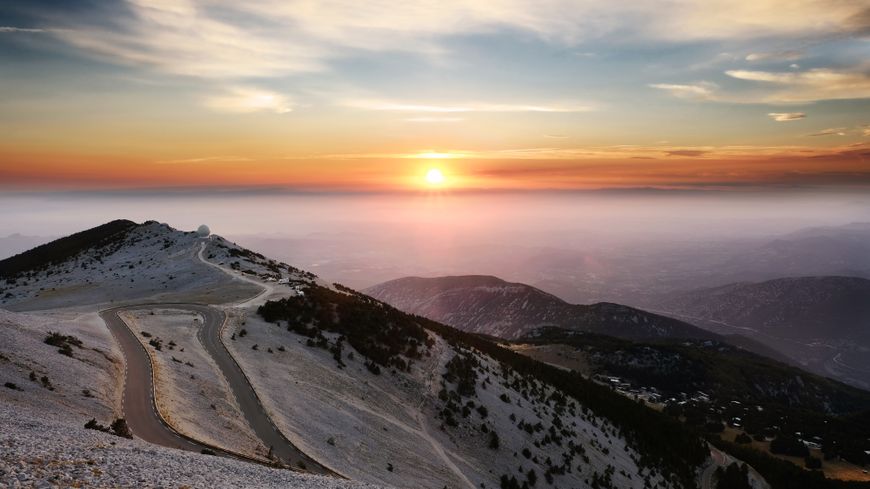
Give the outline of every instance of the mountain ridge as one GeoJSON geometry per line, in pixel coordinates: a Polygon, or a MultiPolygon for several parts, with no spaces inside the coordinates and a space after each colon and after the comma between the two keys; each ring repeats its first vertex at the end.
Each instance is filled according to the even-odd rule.
{"type": "Polygon", "coordinates": [[[604,302],[587,305],[571,304],[551,294],[526,284],[509,282],[490,275],[465,275],[428,278],[406,277],[386,282],[364,289],[365,293],[407,312],[420,315],[467,331],[492,335],[510,339],[517,338],[535,329],[546,326],[555,326],[627,338],[678,337],[701,339],[716,339],[717,335],[679,320],[619,304],[604,302]]]}

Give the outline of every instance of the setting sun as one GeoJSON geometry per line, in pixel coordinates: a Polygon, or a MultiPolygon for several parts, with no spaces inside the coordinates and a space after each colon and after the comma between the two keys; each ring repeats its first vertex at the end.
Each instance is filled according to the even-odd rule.
{"type": "Polygon", "coordinates": [[[445,182],[445,178],[441,170],[437,168],[432,168],[427,171],[425,178],[427,183],[431,185],[439,185],[445,182]]]}

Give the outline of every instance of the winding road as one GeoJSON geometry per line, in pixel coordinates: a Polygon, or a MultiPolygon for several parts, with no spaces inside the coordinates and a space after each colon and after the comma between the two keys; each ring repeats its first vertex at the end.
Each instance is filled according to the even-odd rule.
{"type": "MultiPolygon", "coordinates": [[[[158,307],[189,311],[201,315],[204,320],[196,336],[205,350],[217,364],[236,400],[244,417],[264,446],[270,447],[273,458],[288,466],[300,468],[312,473],[340,476],[308,456],[287,439],[275,425],[265,409],[246,375],[221,339],[221,333],[227,319],[226,312],[208,305],[189,303],[166,303],[160,302],[121,306],[100,311],[100,315],[120,346],[124,357],[125,373],[122,407],[128,425],[135,436],[145,441],[167,447],[199,452],[209,449],[222,454],[255,461],[246,457],[204,444],[181,434],[171,427],[160,414],[156,405],[152,362],[145,346],[119,315],[122,311],[145,310],[158,307]]],[[[252,281],[263,287],[264,291],[243,302],[247,304],[270,293],[271,287],[252,281]]],[[[229,273],[221,267],[210,263],[203,258],[204,242],[197,257],[202,261],[229,273]]]]}
{"type": "Polygon", "coordinates": [[[135,436],[147,442],[167,447],[199,452],[210,447],[184,438],[169,426],[158,413],[155,401],[151,360],[143,345],[118,314],[122,311],[146,307],[129,306],[102,310],[100,315],[121,348],[125,361],[125,378],[122,405],[124,415],[128,425],[135,436]]]}
{"type": "Polygon", "coordinates": [[[272,448],[272,455],[285,464],[297,467],[305,467],[310,473],[335,474],[305,454],[288,440],[275,425],[266,411],[246,375],[221,340],[221,331],[227,318],[224,312],[209,306],[187,304],[184,308],[203,314],[204,322],[198,333],[198,339],[208,353],[218,365],[229,385],[247,421],[264,445],[272,448]]]}

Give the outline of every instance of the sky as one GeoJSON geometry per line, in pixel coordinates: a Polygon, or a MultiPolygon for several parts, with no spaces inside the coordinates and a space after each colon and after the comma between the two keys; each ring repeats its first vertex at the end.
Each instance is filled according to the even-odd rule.
{"type": "Polygon", "coordinates": [[[504,190],[574,190],[645,187],[737,191],[779,188],[841,189],[850,193],[870,187],[870,0],[676,0],[619,2],[610,0],[349,1],[209,0],[5,0],[0,11],[0,192],[103,191],[172,188],[279,188],[305,192],[392,192],[504,190]],[[426,181],[432,168],[440,170],[444,181],[426,181]]]}

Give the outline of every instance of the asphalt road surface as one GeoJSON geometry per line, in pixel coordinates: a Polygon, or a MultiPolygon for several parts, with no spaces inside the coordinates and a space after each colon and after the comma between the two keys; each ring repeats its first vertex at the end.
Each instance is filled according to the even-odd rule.
{"type": "Polygon", "coordinates": [[[123,405],[125,418],[135,436],[149,442],[164,446],[200,452],[205,446],[181,437],[165,424],[157,412],[153,397],[152,374],[150,360],[140,341],[119,317],[118,312],[126,310],[151,309],[158,307],[184,310],[201,314],[204,320],[198,333],[198,338],[208,354],[212,357],[225,377],[248,423],[266,447],[271,447],[273,456],[284,464],[321,474],[335,474],[306,455],[282,435],[266,412],[241,368],[226,348],[220,338],[220,332],[226,318],[224,311],[209,306],[197,304],[171,304],[167,303],[126,306],[101,311],[101,316],[121,346],[126,362],[126,370],[123,405]]]}
{"type": "Polygon", "coordinates": [[[125,358],[125,378],[123,394],[123,409],[125,418],[134,436],[150,443],[168,447],[198,452],[207,447],[193,442],[180,436],[167,426],[157,412],[153,396],[152,371],[150,359],[144,347],[118,315],[121,310],[134,309],[138,307],[124,307],[101,311],[100,315],[120,346],[125,358]]]}

